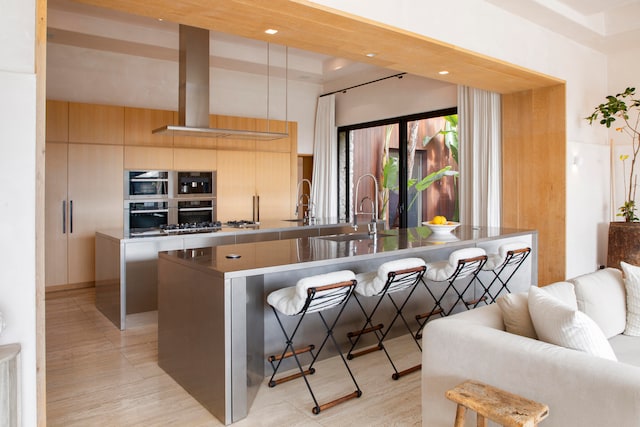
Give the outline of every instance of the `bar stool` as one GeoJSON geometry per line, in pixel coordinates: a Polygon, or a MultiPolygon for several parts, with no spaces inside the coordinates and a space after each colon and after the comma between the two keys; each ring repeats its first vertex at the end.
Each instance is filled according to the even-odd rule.
{"type": "Polygon", "coordinates": [[[464,295],[469,288],[477,278],[478,274],[488,258],[484,249],[472,247],[458,250],[452,252],[447,260],[429,263],[426,264],[427,270],[425,277],[428,280],[434,282],[446,282],[448,283],[444,291],[437,298],[428,285],[427,288],[433,299],[435,304],[431,311],[423,314],[416,315],[416,319],[419,323],[419,327],[415,335],[417,340],[422,337],[421,332],[425,325],[432,316],[437,315],[443,317],[449,315],[461,301],[468,310],[470,306],[477,304],[477,300],[469,301],[464,301],[464,295]],[[444,309],[441,303],[450,290],[454,291],[456,295],[456,301],[448,309],[444,309]],[[461,293],[454,285],[456,281],[463,279],[469,277],[470,278],[461,293]]]}
{"type": "Polygon", "coordinates": [[[419,283],[425,284],[422,278],[426,271],[425,260],[418,258],[407,258],[384,263],[375,271],[356,275],[358,283],[353,294],[357,303],[362,311],[366,320],[359,331],[349,332],[347,336],[352,344],[346,358],[350,360],[356,357],[375,351],[380,350],[384,352],[394,371],[392,377],[395,381],[402,376],[420,369],[422,365],[417,365],[399,372],[383,342],[399,317],[402,321],[421,352],[421,346],[412,333],[412,329],[403,315],[402,311],[414,292],[419,283]],[[373,318],[386,295],[395,308],[395,314],[386,329],[382,323],[374,325],[373,318]],[[373,332],[377,339],[377,344],[355,352],[353,351],[359,343],[362,336],[373,332]],[[362,297],[377,297],[377,302],[369,314],[364,307],[360,299],[362,297]],[[401,302],[393,298],[392,294],[405,290],[410,290],[401,302]]]}
{"type": "Polygon", "coordinates": [[[317,414],[324,410],[356,397],[360,397],[362,393],[350,369],[334,336],[333,331],[356,284],[355,275],[352,271],[344,270],[335,272],[313,276],[301,279],[292,287],[283,288],[270,293],[267,298],[267,302],[271,306],[285,338],[285,347],[281,354],[269,356],[268,360],[273,368],[273,373],[268,384],[270,388],[287,381],[302,377],[315,405],[312,409],[312,414],[317,414]],[[332,341],[334,348],[340,356],[356,388],[354,392],[348,394],[321,405],[318,402],[313,392],[307,376],[315,373],[314,365],[329,338],[332,341]],[[299,348],[294,345],[294,338],[307,313],[317,313],[326,329],[326,334],[318,350],[314,354],[315,346],[309,345],[299,348]],[[275,378],[283,360],[290,357],[294,357],[299,372],[277,379],[275,378]],[[278,313],[288,316],[299,316],[294,328],[288,333],[278,313]],[[330,325],[321,312],[333,308],[340,308],[333,321],[330,325]],[[305,370],[298,355],[309,353],[313,359],[305,370]]]}
{"type": "Polygon", "coordinates": [[[482,268],[483,271],[491,271],[494,276],[490,283],[485,287],[483,283],[479,280],[484,289],[482,296],[474,306],[476,306],[482,301],[486,302],[486,298],[482,298],[487,296],[493,304],[503,290],[512,293],[508,287],[508,283],[530,254],[531,250],[527,243],[519,242],[514,242],[501,245],[498,249],[498,253],[488,255],[488,259],[482,268]],[[501,287],[494,293],[491,292],[491,288],[497,281],[501,287]]]}

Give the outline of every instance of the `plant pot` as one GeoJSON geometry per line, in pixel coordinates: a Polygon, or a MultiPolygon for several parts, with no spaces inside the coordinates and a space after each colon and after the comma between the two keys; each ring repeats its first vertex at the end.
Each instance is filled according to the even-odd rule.
{"type": "Polygon", "coordinates": [[[607,266],[620,269],[620,260],[635,265],[640,266],[640,222],[611,222],[609,226],[607,266]]]}

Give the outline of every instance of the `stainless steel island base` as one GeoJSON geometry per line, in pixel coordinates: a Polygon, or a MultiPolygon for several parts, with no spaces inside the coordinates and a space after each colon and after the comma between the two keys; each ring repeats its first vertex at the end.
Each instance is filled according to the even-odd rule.
{"type": "MultiPolygon", "coordinates": [[[[528,230],[486,229],[461,226],[450,241],[434,240],[428,229],[386,230],[383,237],[358,239],[354,238],[333,239],[318,237],[219,246],[199,249],[160,252],[158,262],[158,364],[209,411],[227,425],[245,418],[269,367],[265,356],[282,350],[283,337],[275,328],[273,313],[265,305],[266,294],[285,286],[293,286],[299,278],[348,268],[357,273],[374,270],[383,262],[410,256],[422,257],[427,261],[444,260],[453,250],[475,246],[482,247],[489,252],[495,252],[501,243],[517,240],[530,243],[532,254],[518,273],[512,291],[523,290],[537,283],[537,232],[528,230]]],[[[354,303],[349,302],[334,335],[342,344],[347,345],[346,332],[361,325],[362,317],[354,303]]],[[[313,343],[323,330],[312,323],[302,331],[302,339],[313,343]]],[[[424,299],[412,297],[411,303],[417,312],[431,302],[424,295],[424,299]]],[[[329,351],[324,357],[333,356],[329,351]]]]}

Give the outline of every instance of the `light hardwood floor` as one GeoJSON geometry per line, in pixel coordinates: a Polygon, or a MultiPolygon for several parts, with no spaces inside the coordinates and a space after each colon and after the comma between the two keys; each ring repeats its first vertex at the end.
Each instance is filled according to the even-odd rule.
{"type": "MultiPolygon", "coordinates": [[[[47,421],[49,426],[216,426],[223,425],[206,410],[157,365],[157,328],[155,312],[128,317],[126,331],[120,331],[95,308],[93,289],[85,289],[47,294],[46,307],[47,368],[47,421]]],[[[287,382],[272,389],[263,383],[246,419],[233,426],[419,426],[421,422],[420,389],[420,371],[410,374],[397,381],[391,379],[391,368],[382,352],[375,352],[349,362],[363,393],[362,397],[344,403],[315,415],[311,413],[312,401],[301,380],[287,382]]],[[[353,384],[349,381],[339,359],[334,357],[318,364],[312,385],[321,403],[324,395],[331,398],[353,391],[353,384]]],[[[403,368],[419,362],[420,355],[414,343],[406,336],[390,341],[396,355],[403,354],[393,360],[403,368]]]]}

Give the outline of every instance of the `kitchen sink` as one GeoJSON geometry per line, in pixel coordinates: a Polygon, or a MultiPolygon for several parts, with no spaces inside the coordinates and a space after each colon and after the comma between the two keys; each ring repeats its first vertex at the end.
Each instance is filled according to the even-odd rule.
{"type": "Polygon", "coordinates": [[[301,222],[299,223],[305,222],[305,220],[300,218],[301,219],[295,218],[297,219],[285,219],[281,221],[292,222],[301,222]]]}
{"type": "Polygon", "coordinates": [[[359,240],[372,240],[377,237],[379,238],[383,237],[392,236],[396,236],[393,234],[377,233],[377,235],[371,235],[367,233],[351,233],[347,234],[340,234],[336,235],[320,236],[316,238],[327,240],[330,240],[336,242],[341,242],[359,240]]]}

